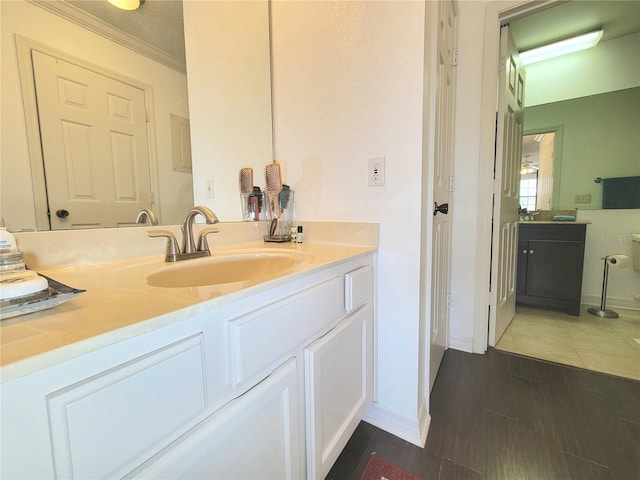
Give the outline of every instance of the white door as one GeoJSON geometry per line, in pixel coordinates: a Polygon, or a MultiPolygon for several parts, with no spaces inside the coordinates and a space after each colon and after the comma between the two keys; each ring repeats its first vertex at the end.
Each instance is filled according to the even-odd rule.
{"type": "Polygon", "coordinates": [[[495,346],[515,315],[517,250],[518,230],[519,185],[522,150],[522,139],[524,115],[524,91],[525,73],[507,26],[501,28],[500,45],[499,96],[497,119],[496,152],[494,175],[494,200],[491,279],[491,298],[489,344],[495,346]]]}
{"type": "Polygon", "coordinates": [[[453,145],[455,82],[454,58],[456,45],[457,25],[457,4],[453,1],[439,2],[438,11],[436,78],[436,114],[435,121],[433,190],[434,194],[434,212],[432,238],[432,268],[430,366],[429,387],[432,388],[445,350],[447,346],[450,299],[450,270],[451,216],[449,212],[452,186],[453,145]]]}
{"type": "Polygon", "coordinates": [[[34,50],[32,54],[46,180],[51,229],[113,227],[134,223],[138,210],[152,207],[151,185],[144,91],[106,76],[34,50]]]}

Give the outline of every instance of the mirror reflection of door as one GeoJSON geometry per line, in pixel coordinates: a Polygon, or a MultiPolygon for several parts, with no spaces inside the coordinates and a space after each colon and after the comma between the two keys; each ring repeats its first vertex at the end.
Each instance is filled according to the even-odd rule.
{"type": "Polygon", "coordinates": [[[522,145],[522,159],[520,175],[520,207],[530,212],[537,210],[549,210],[553,209],[554,167],[554,158],[555,132],[551,131],[523,136],[522,145]]]}
{"type": "Polygon", "coordinates": [[[115,227],[134,223],[138,210],[152,207],[152,197],[146,119],[145,94],[140,89],[109,77],[40,52],[33,51],[33,63],[45,172],[51,229],[115,227]]]}

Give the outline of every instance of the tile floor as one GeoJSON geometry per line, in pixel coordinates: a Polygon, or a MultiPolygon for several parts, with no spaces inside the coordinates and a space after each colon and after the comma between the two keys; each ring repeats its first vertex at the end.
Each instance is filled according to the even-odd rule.
{"type": "Polygon", "coordinates": [[[640,380],[640,311],[614,309],[620,316],[616,319],[604,319],[587,313],[587,306],[582,305],[580,316],[572,316],[558,311],[520,306],[516,306],[516,316],[496,346],[496,349],[627,378],[640,380]]]}

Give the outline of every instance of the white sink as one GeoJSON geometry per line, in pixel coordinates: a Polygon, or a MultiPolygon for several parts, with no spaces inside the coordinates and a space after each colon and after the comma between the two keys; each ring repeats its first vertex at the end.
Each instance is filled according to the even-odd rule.
{"type": "Polygon", "coordinates": [[[307,262],[308,257],[299,252],[282,249],[266,248],[215,253],[208,257],[181,261],[173,264],[169,264],[147,276],[147,283],[152,286],[173,288],[205,286],[249,281],[253,282],[266,280],[280,276],[307,262]]]}

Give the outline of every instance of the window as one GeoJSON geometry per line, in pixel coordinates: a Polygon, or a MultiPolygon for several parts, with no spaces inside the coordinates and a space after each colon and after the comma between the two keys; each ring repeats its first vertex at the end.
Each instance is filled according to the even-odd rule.
{"type": "Polygon", "coordinates": [[[536,210],[537,184],[537,173],[538,172],[521,176],[520,185],[520,208],[526,209],[530,212],[536,210]]]}

